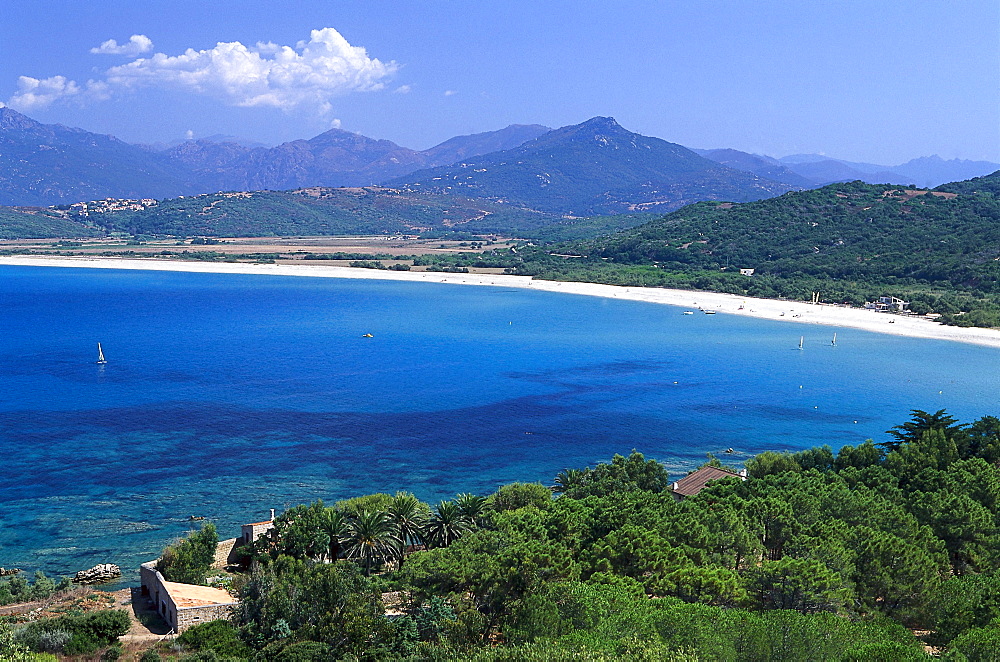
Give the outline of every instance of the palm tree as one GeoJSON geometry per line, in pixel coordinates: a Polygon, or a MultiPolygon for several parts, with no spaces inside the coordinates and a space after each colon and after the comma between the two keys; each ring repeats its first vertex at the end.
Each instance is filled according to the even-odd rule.
{"type": "Polygon", "coordinates": [[[587,472],[579,469],[566,469],[558,473],[555,480],[555,486],[552,490],[558,493],[564,493],[573,488],[583,485],[587,476],[587,472]]]}
{"type": "Polygon", "coordinates": [[[328,554],[329,560],[336,561],[341,555],[345,541],[348,536],[348,520],[342,512],[334,508],[326,508],[322,522],[323,531],[329,537],[328,554]]]}
{"type": "Polygon", "coordinates": [[[379,511],[361,511],[347,522],[347,536],[343,544],[347,559],[359,560],[369,575],[374,564],[384,565],[397,556],[401,543],[392,520],[387,513],[379,511]]]}
{"type": "Polygon", "coordinates": [[[421,544],[423,528],[427,519],[426,507],[412,494],[400,492],[391,500],[387,514],[395,527],[396,533],[401,543],[399,558],[400,567],[403,562],[403,554],[407,546],[421,544]]]}
{"type": "Polygon", "coordinates": [[[455,501],[462,516],[466,517],[471,525],[480,526],[483,518],[483,514],[486,509],[487,501],[486,497],[478,496],[468,493],[457,494],[455,501]]]}
{"type": "Polygon", "coordinates": [[[425,532],[425,538],[430,546],[441,547],[446,547],[466,533],[472,528],[472,524],[462,513],[458,504],[454,501],[441,501],[437,506],[427,525],[425,532]]]}

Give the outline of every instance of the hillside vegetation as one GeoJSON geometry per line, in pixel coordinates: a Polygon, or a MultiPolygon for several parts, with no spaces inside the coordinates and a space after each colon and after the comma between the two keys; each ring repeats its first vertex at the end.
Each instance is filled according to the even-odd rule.
{"type": "Polygon", "coordinates": [[[911,299],[918,314],[934,311],[944,314],[946,321],[967,325],[1000,325],[1000,172],[985,177],[946,185],[932,191],[856,182],[830,185],[820,189],[788,193],[777,198],[741,204],[704,202],[692,205],[639,227],[590,240],[560,245],[526,254],[517,272],[548,278],[597,281],[638,285],[689,287],[765,297],[781,296],[806,300],[817,290],[824,301],[859,304],[885,293],[911,299]],[[587,257],[569,261],[552,257],[549,253],[572,253],[587,257]],[[739,268],[755,269],[753,277],[740,276],[739,268]]]}
{"type": "Polygon", "coordinates": [[[550,488],[540,483],[508,483],[489,495],[464,494],[432,506],[407,493],[362,495],[327,506],[321,501],[293,507],[276,518],[274,530],[240,549],[248,571],[234,582],[241,602],[229,621],[196,626],[177,640],[191,659],[288,660],[746,660],[929,660],[924,643],[944,647],[949,660],[992,660],[1000,643],[1000,420],[987,416],[965,426],[946,413],[915,410],[911,419],[894,428],[883,443],[813,448],[793,454],[766,452],[747,461],[748,479],[733,475],[712,482],[698,494],[677,501],[664,465],[635,452],[595,466],[561,471],[550,488]]]}

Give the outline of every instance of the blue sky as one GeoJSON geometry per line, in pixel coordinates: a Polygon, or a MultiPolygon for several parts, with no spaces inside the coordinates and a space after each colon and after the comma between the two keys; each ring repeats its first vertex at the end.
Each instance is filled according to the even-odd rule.
{"type": "Polygon", "coordinates": [[[692,147],[730,147],[763,154],[823,153],[845,159],[894,164],[922,155],[1000,161],[1000,2],[972,0],[948,6],[932,1],[668,0],[617,2],[510,0],[499,2],[343,0],[257,1],[130,1],[37,0],[7,4],[0,32],[0,100],[34,118],[111,134],[132,142],[166,141],[222,133],[270,143],[313,136],[333,126],[423,149],[455,135],[497,129],[512,123],[575,124],[596,115],[611,115],[628,129],[692,147]]]}

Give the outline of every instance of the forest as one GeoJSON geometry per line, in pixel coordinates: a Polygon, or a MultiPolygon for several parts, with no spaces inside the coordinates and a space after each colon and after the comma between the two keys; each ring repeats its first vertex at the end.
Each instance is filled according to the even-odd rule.
{"type": "MultiPolygon", "coordinates": [[[[241,549],[245,569],[232,580],[241,603],[230,619],[197,626],[147,655],[196,660],[619,660],[920,660],[933,651],[950,660],[994,660],[1000,645],[1000,419],[988,416],[964,425],[946,412],[915,411],[880,443],[757,455],[746,462],[747,479],[735,476],[710,483],[701,492],[678,501],[663,465],[636,452],[594,466],[561,471],[551,483],[509,483],[490,495],[463,494],[436,504],[425,504],[409,493],[363,495],[328,505],[320,501],[291,508],[277,517],[272,531],[241,549]]],[[[203,580],[216,533],[207,526],[169,549],[162,567],[168,578],[203,580]]]]}
{"type": "Polygon", "coordinates": [[[694,288],[760,297],[808,300],[818,291],[823,302],[859,304],[889,294],[914,302],[910,309],[919,314],[940,313],[942,322],[964,326],[1000,326],[1000,172],[988,176],[945,185],[931,191],[857,182],[843,183],[743,204],[708,202],[694,204],[638,227],[596,238],[537,248],[523,255],[515,273],[550,279],[592,281],[626,285],[694,288]],[[752,277],[740,276],[739,268],[755,269],[752,277]],[[566,254],[582,256],[577,259],[558,257],[566,254]]]}

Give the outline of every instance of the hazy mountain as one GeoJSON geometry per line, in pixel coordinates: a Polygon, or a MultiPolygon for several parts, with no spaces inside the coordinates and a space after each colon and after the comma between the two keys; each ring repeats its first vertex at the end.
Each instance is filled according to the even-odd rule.
{"type": "Polygon", "coordinates": [[[810,188],[816,186],[815,182],[798,174],[771,157],[747,153],[732,149],[721,149],[701,150],[692,150],[704,157],[732,168],[752,173],[758,176],[797,187],[810,188]]]}
{"type": "Polygon", "coordinates": [[[799,174],[824,183],[839,181],[861,180],[870,183],[914,184],[920,187],[934,187],[945,183],[964,180],[987,175],[1000,169],[1000,164],[986,161],[973,161],[956,159],[945,160],[936,155],[917,158],[896,166],[890,166],[842,160],[814,154],[797,154],[780,158],[780,162],[799,174]]]}
{"type": "Polygon", "coordinates": [[[290,189],[306,186],[365,186],[428,167],[437,166],[500,149],[509,149],[548,130],[538,125],[516,125],[497,131],[457,137],[424,151],[416,151],[385,140],[378,140],[335,128],[308,140],[295,140],[271,148],[224,134],[180,142],[170,146],[130,145],[115,138],[57,125],[45,125],[5,107],[0,110],[0,205],[49,205],[107,198],[163,198],[224,190],[290,189]]]}
{"type": "Polygon", "coordinates": [[[366,186],[407,174],[422,168],[449,164],[464,158],[516,146],[549,130],[537,125],[514,125],[498,131],[455,137],[425,151],[416,151],[385,140],[377,140],[339,129],[332,129],[311,139],[291,141],[271,148],[251,148],[231,142],[223,142],[207,139],[186,142],[167,151],[168,156],[193,169],[206,190],[279,190],[307,186],[366,186]]]}
{"type": "Polygon", "coordinates": [[[190,193],[196,190],[188,170],[164,156],[119,140],[113,136],[96,134],[60,125],[41,124],[9,108],[0,108],[0,205],[48,205],[111,197],[131,198],[152,197],[167,197],[190,193]]]}
{"type": "Polygon", "coordinates": [[[427,167],[449,165],[459,161],[481,155],[515,148],[552,130],[551,128],[540,125],[511,125],[501,130],[455,137],[443,142],[436,146],[422,152],[427,160],[427,167]]]}
{"type": "Polygon", "coordinates": [[[742,201],[766,198],[786,192],[794,187],[723,166],[679,145],[629,132],[608,117],[596,117],[581,124],[553,130],[516,148],[472,158],[451,166],[429,169],[391,181],[390,185],[415,190],[464,195],[570,215],[611,214],[632,211],[668,211],[696,201],[708,199],[742,201]]]}
{"type": "Polygon", "coordinates": [[[895,167],[891,170],[909,176],[918,186],[927,187],[933,187],[948,182],[963,180],[984,176],[1000,170],[1000,164],[984,161],[975,161],[954,159],[945,160],[935,156],[917,158],[895,167]]]}
{"type": "Polygon", "coordinates": [[[783,157],[780,161],[793,172],[812,181],[817,185],[858,180],[873,184],[887,183],[901,185],[908,185],[914,183],[908,176],[890,170],[883,166],[876,166],[872,169],[872,164],[851,164],[838,160],[825,158],[816,160],[786,161],[783,157]]]}

